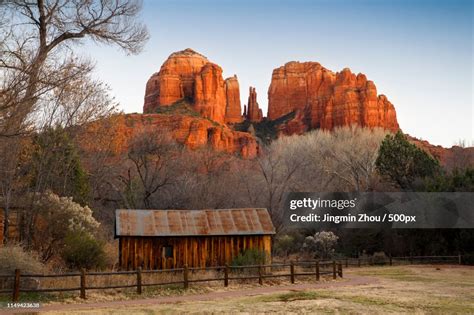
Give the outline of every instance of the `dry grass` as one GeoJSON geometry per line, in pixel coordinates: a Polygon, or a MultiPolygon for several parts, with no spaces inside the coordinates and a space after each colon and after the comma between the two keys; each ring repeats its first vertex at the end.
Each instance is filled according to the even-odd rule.
{"type": "MultiPolygon", "coordinates": [[[[195,314],[239,313],[246,314],[312,314],[316,313],[345,314],[397,314],[401,313],[420,314],[444,314],[448,313],[467,314],[474,313],[474,267],[440,266],[403,266],[401,267],[374,267],[354,268],[346,270],[346,275],[359,276],[372,276],[378,280],[375,284],[365,285],[355,287],[349,286],[344,286],[331,289],[324,289],[278,293],[222,299],[215,301],[184,302],[172,304],[163,304],[117,308],[95,309],[94,314],[174,314],[178,313],[195,314]]],[[[87,314],[91,311],[86,310],[67,313],[74,314],[87,314]]],[[[245,290],[245,286],[237,286],[241,290],[245,290]]]]}
{"type": "MultiPolygon", "coordinates": [[[[117,289],[86,290],[88,302],[101,302],[121,300],[128,300],[147,297],[176,296],[214,292],[218,292],[248,288],[259,287],[258,279],[233,279],[229,281],[229,287],[224,287],[224,270],[219,270],[189,270],[189,277],[190,281],[188,290],[183,289],[183,271],[152,272],[154,273],[142,272],[143,292],[141,296],[136,293],[136,287],[117,289]],[[179,282],[175,284],[152,286],[145,286],[149,284],[164,283],[179,282]],[[202,279],[220,279],[215,281],[197,282],[192,281],[202,279]]],[[[41,302],[45,304],[59,304],[80,303],[84,302],[79,297],[79,290],[74,291],[55,293],[20,293],[20,302],[41,302]]],[[[136,285],[137,278],[135,273],[120,275],[86,275],[86,287],[98,287],[124,285],[136,285]]],[[[78,288],[80,284],[80,276],[69,276],[58,278],[33,278],[39,281],[39,288],[78,288]]],[[[258,276],[258,269],[250,268],[248,269],[231,269],[230,277],[258,276]]],[[[289,284],[289,276],[264,279],[265,286],[272,286],[284,284],[289,284]]],[[[277,275],[290,274],[289,266],[276,266],[265,270],[267,274],[277,275]]],[[[295,266],[295,273],[302,273],[315,272],[314,266],[295,266]]],[[[316,280],[314,275],[296,277],[299,283],[312,283],[316,280]]],[[[11,294],[0,294],[0,302],[10,302],[11,294]]],[[[332,266],[328,265],[321,268],[321,272],[328,272],[332,270],[332,266]]],[[[323,275],[320,280],[324,281],[323,275]]]]}

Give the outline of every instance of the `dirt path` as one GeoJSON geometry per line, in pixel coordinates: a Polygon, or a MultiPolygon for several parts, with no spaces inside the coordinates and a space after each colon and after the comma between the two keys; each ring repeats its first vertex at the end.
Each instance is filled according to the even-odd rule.
{"type": "Polygon", "coordinates": [[[69,310],[83,310],[103,308],[113,308],[133,306],[141,306],[161,304],[168,304],[182,302],[201,301],[218,300],[228,298],[251,296],[289,291],[300,291],[310,289],[323,289],[347,286],[357,286],[376,283],[378,280],[374,277],[347,275],[343,280],[315,283],[291,284],[279,286],[258,287],[250,289],[220,292],[213,292],[202,294],[162,297],[143,299],[128,300],[122,301],[98,302],[78,304],[48,305],[38,309],[0,310],[0,314],[10,314],[26,312],[44,312],[53,311],[66,312],[69,310]]]}

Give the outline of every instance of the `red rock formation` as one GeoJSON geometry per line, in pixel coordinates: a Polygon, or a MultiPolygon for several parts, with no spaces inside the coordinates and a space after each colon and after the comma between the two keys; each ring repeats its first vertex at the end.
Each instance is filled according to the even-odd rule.
{"type": "Polygon", "coordinates": [[[297,111],[295,117],[279,128],[285,134],[301,133],[309,129],[321,128],[330,130],[338,126],[355,124],[365,127],[382,127],[392,131],[399,130],[395,109],[384,95],[377,95],[377,91],[373,82],[366,79],[365,75],[361,74],[355,75],[347,68],[337,74],[326,69],[316,62],[290,62],[273,71],[271,84],[268,93],[269,101],[268,118],[274,120],[293,112],[297,111]]]}
{"type": "MultiPolygon", "coordinates": [[[[167,133],[175,140],[191,149],[196,149],[204,147],[208,145],[215,150],[231,153],[236,153],[240,155],[244,158],[253,158],[257,156],[258,146],[256,139],[248,133],[235,131],[224,125],[218,125],[207,119],[193,116],[181,115],[145,114],[126,114],[115,116],[107,120],[98,121],[88,126],[91,133],[97,134],[97,130],[101,128],[105,130],[100,133],[107,133],[107,142],[112,145],[116,154],[124,153],[129,146],[130,140],[145,129],[152,132],[156,131],[157,135],[161,133],[167,133]]],[[[81,143],[85,151],[93,151],[97,141],[90,141],[91,137],[88,136],[87,132],[84,132],[81,143]]]]}
{"type": "Polygon", "coordinates": [[[200,73],[202,68],[209,62],[206,57],[190,49],[172,53],[163,64],[159,72],[152,75],[148,81],[146,87],[144,109],[144,113],[152,113],[157,107],[170,105],[183,98],[194,99],[194,87],[195,77],[200,73]]]}
{"type": "Polygon", "coordinates": [[[154,113],[161,106],[168,106],[180,100],[185,99],[189,101],[195,110],[205,117],[222,124],[226,122],[234,123],[241,121],[240,110],[240,101],[239,88],[237,77],[230,78],[224,82],[222,75],[222,69],[217,65],[209,61],[207,58],[191,49],[188,49],[171,54],[161,67],[160,71],[152,75],[148,81],[146,87],[143,113],[154,113]]]}
{"type": "Polygon", "coordinates": [[[207,63],[201,70],[199,74],[195,76],[194,91],[194,96],[193,103],[195,110],[199,112],[203,116],[219,123],[224,123],[226,107],[226,97],[225,84],[222,75],[222,70],[218,65],[211,63],[207,63]]]}
{"type": "Polygon", "coordinates": [[[238,80],[236,75],[225,80],[226,100],[226,105],[225,122],[230,124],[234,123],[238,123],[242,121],[241,108],[240,92],[238,80]]]}
{"type": "Polygon", "coordinates": [[[260,122],[263,118],[262,110],[260,109],[258,104],[257,101],[257,96],[256,91],[254,87],[250,87],[249,89],[248,106],[246,109],[244,114],[246,119],[252,122],[260,122]]]}
{"type": "Polygon", "coordinates": [[[444,167],[449,170],[456,169],[463,169],[467,167],[472,167],[474,164],[474,147],[468,147],[452,146],[451,148],[447,148],[437,145],[430,144],[428,141],[418,139],[414,137],[408,135],[409,141],[413,143],[422,149],[430,153],[433,157],[437,158],[444,167]]]}

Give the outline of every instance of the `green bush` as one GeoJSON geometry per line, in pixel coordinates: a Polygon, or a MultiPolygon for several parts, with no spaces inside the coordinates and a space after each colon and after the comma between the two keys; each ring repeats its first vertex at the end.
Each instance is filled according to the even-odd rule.
{"type": "Polygon", "coordinates": [[[265,253],[266,252],[255,249],[248,249],[241,253],[233,259],[231,265],[234,266],[240,266],[253,265],[264,264],[265,262],[265,253]]]}
{"type": "Polygon", "coordinates": [[[399,131],[394,135],[388,134],[381,144],[379,150],[379,154],[376,161],[376,166],[378,171],[381,175],[389,178],[398,185],[401,189],[412,189],[416,179],[426,179],[434,176],[440,173],[441,168],[438,160],[409,141],[406,135],[399,131]]]}
{"type": "Polygon", "coordinates": [[[274,246],[274,252],[277,256],[284,257],[288,257],[291,252],[296,248],[298,248],[297,243],[296,245],[295,239],[292,235],[284,234],[285,235],[280,235],[275,239],[274,246]]]}
{"type": "Polygon", "coordinates": [[[83,268],[88,269],[105,269],[107,262],[107,257],[104,248],[104,243],[97,240],[89,233],[81,231],[77,231],[68,233],[64,241],[64,246],[61,255],[64,261],[70,269],[76,269],[83,268]]]}

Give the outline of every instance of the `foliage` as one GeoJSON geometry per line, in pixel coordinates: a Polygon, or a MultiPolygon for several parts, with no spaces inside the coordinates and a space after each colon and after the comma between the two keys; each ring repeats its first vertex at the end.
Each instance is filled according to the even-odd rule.
{"type": "Polygon", "coordinates": [[[384,252],[375,252],[373,255],[373,261],[372,259],[373,264],[377,265],[384,264],[388,261],[388,259],[384,252]]]}
{"type": "Polygon", "coordinates": [[[386,176],[403,189],[413,188],[413,184],[416,179],[431,177],[437,174],[440,170],[439,162],[434,158],[423,150],[408,141],[407,137],[400,131],[394,135],[388,134],[380,146],[379,153],[376,163],[377,168],[381,175],[386,176]]]}
{"type": "Polygon", "coordinates": [[[8,245],[0,248],[0,274],[12,274],[16,269],[20,269],[24,272],[31,273],[40,273],[45,272],[46,268],[39,260],[37,256],[34,252],[27,251],[22,247],[18,245],[8,245]]]}
{"type": "Polygon", "coordinates": [[[463,170],[455,169],[452,173],[448,174],[439,174],[432,178],[427,179],[425,183],[425,190],[431,192],[474,192],[474,168],[470,167],[463,170]]]}
{"type": "Polygon", "coordinates": [[[305,240],[303,246],[307,251],[314,253],[316,257],[323,259],[331,258],[335,251],[335,247],[339,238],[339,237],[330,231],[322,231],[314,234],[314,236],[308,236],[305,240]]]}
{"type": "Polygon", "coordinates": [[[60,195],[72,196],[77,201],[83,204],[87,202],[89,193],[89,186],[86,172],[82,166],[76,148],[67,131],[61,127],[47,129],[33,138],[32,169],[31,171],[34,175],[31,187],[37,187],[41,189],[49,189],[60,195]]]}
{"type": "Polygon", "coordinates": [[[64,246],[61,252],[61,256],[69,268],[74,269],[78,269],[82,268],[89,269],[104,269],[107,263],[107,259],[104,247],[104,243],[97,240],[90,234],[84,231],[76,231],[69,231],[64,240],[64,246]]]}
{"type": "Polygon", "coordinates": [[[255,265],[264,264],[266,255],[264,251],[261,251],[257,249],[247,249],[234,258],[231,263],[231,266],[238,266],[255,265]]]}
{"type": "Polygon", "coordinates": [[[273,250],[276,255],[288,257],[291,251],[292,252],[295,248],[295,237],[291,235],[285,234],[284,235],[278,236],[277,237],[274,242],[273,246],[273,250]]]}
{"type": "Polygon", "coordinates": [[[56,253],[63,243],[66,236],[69,232],[83,232],[92,233],[96,231],[99,225],[92,215],[92,210],[87,206],[83,206],[73,201],[71,197],[62,197],[50,192],[41,195],[41,197],[36,204],[39,214],[35,228],[34,237],[34,245],[40,252],[44,261],[48,260],[56,253]]]}

